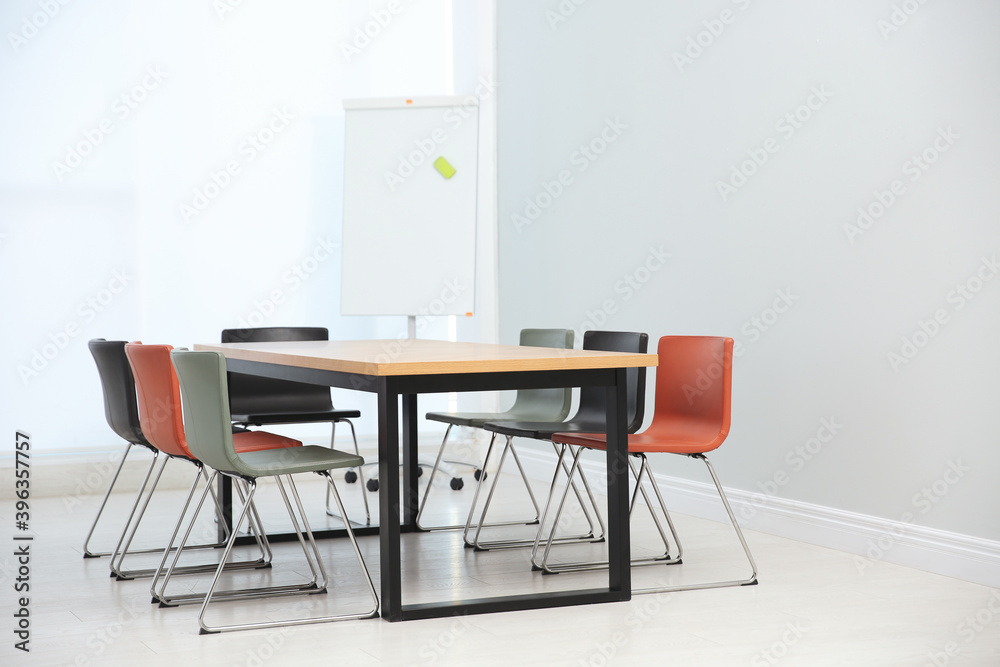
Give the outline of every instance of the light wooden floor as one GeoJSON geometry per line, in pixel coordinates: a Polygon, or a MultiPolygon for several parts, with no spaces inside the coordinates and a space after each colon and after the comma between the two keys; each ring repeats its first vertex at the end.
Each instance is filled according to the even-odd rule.
{"type": "MultiPolygon", "coordinates": [[[[379,619],[207,636],[198,636],[195,607],[160,609],[149,603],[148,580],[116,582],[108,577],[107,559],[81,559],[82,540],[98,501],[69,511],[58,497],[32,500],[31,623],[31,654],[12,649],[15,564],[8,547],[0,558],[3,619],[0,665],[358,665],[662,665],[915,665],[1000,665],[1000,591],[876,561],[860,569],[854,556],[759,533],[746,533],[760,569],[758,586],[637,597],[625,603],[390,624],[379,619]]],[[[404,536],[405,600],[414,601],[586,587],[606,577],[606,573],[541,575],[527,571],[527,554],[520,551],[477,553],[460,547],[460,537],[452,532],[404,536]]],[[[695,582],[700,577],[737,577],[747,570],[734,536],[724,525],[679,515],[676,520],[685,548],[685,564],[635,570],[636,585],[651,581],[695,582]]],[[[333,581],[328,595],[221,605],[219,619],[248,620],[254,614],[277,618],[324,609],[357,608],[364,602],[355,561],[343,541],[326,540],[320,545],[333,581]]],[[[275,568],[241,576],[273,582],[304,574],[304,559],[297,544],[275,545],[275,568]]],[[[166,491],[149,514],[149,530],[139,537],[148,545],[170,528],[183,493],[166,491]]],[[[305,500],[313,509],[313,529],[337,525],[321,512],[323,487],[306,479],[299,486],[305,500]]],[[[270,528],[276,528],[283,510],[273,489],[263,488],[258,500],[270,528]]],[[[361,516],[358,485],[339,484],[353,519],[361,516]]],[[[361,540],[371,574],[378,576],[378,538],[361,540]]],[[[636,550],[654,547],[652,527],[640,524],[632,534],[636,550]]],[[[471,499],[471,482],[462,492],[437,491],[446,500],[471,499]]],[[[523,499],[509,491],[502,506],[515,514],[523,499]]],[[[181,588],[196,590],[206,580],[191,577],[176,580],[181,588]]],[[[5,504],[0,520],[13,527],[12,507],[5,504]]],[[[95,547],[107,543],[111,531],[101,531],[95,547]]],[[[125,494],[112,499],[117,509],[129,502],[125,494]]]]}

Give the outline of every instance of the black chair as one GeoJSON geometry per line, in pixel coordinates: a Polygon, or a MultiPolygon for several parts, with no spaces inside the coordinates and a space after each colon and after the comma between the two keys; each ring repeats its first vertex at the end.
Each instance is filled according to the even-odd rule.
{"type": "MultiPolygon", "coordinates": [[[[478,483],[469,516],[474,512],[482,481],[486,475],[485,466],[488,462],[495,435],[491,439],[486,460],[482,465],[459,461],[445,461],[443,457],[454,426],[480,428],[488,421],[546,421],[560,424],[569,413],[572,402],[572,388],[521,389],[517,391],[513,405],[506,412],[496,413],[467,412],[447,413],[432,412],[425,414],[428,420],[437,421],[448,425],[433,466],[416,517],[417,527],[422,530],[449,530],[468,529],[468,520],[463,524],[429,526],[421,523],[421,519],[438,470],[449,464],[466,465],[475,469],[474,476],[478,483]]],[[[524,329],[520,331],[519,344],[523,346],[573,349],[574,331],[567,329],[524,329]]],[[[532,525],[537,523],[540,512],[529,482],[517,455],[514,451],[513,457],[535,512],[534,518],[523,521],[508,521],[491,524],[491,526],[532,525]]],[[[458,491],[465,485],[460,478],[452,476],[451,488],[458,491]]],[[[504,457],[499,464],[502,469],[504,457]]]]}
{"type": "MultiPolygon", "coordinates": [[[[501,458],[513,449],[513,437],[519,437],[550,442],[554,433],[589,433],[606,431],[605,389],[601,387],[582,387],[577,413],[565,422],[512,421],[487,422],[483,426],[484,430],[507,437],[501,458]]],[[[584,335],[582,349],[636,353],[647,353],[648,335],[643,333],[588,330],[584,335]]],[[[626,369],[628,433],[635,433],[641,427],[644,415],[646,367],[626,369]]],[[[532,546],[536,540],[506,540],[487,542],[480,541],[479,536],[497,483],[498,475],[494,480],[478,522],[475,525],[475,536],[469,541],[469,532],[472,527],[471,514],[465,537],[466,544],[481,550],[532,546]]],[[[571,536],[556,541],[578,541],[582,539],[596,541],[603,538],[603,523],[586,479],[581,475],[591,506],[595,509],[601,528],[602,535],[571,536]]],[[[574,487],[577,499],[583,507],[583,500],[574,487]]],[[[564,466],[560,457],[559,465],[564,466]]]]}
{"type": "MultiPolygon", "coordinates": [[[[130,515],[119,537],[119,543],[127,530],[157,462],[158,451],[146,439],[141,431],[134,378],[124,348],[126,341],[108,341],[104,339],[93,339],[88,342],[88,347],[96,363],[102,387],[106,420],[113,431],[126,442],[126,446],[83,545],[83,558],[91,558],[112,555],[112,551],[94,552],[89,551],[89,543],[128,455],[134,446],[148,449],[154,455],[135,499],[130,515]]],[[[163,549],[137,550],[129,553],[155,553],[163,549]]]]}
{"type": "MultiPolygon", "coordinates": [[[[355,454],[359,455],[355,429],[351,419],[360,417],[360,410],[334,410],[329,387],[292,381],[227,372],[231,420],[241,426],[320,423],[330,422],[332,427],[330,445],[333,449],[337,423],[343,422],[350,426],[355,454]]],[[[262,327],[264,328],[226,329],[222,331],[221,343],[247,343],[293,341],[329,341],[329,329],[321,327],[262,327]]],[[[362,489],[366,515],[365,525],[370,524],[370,512],[367,498],[362,489]]],[[[364,487],[363,469],[359,467],[355,471],[364,487]]],[[[327,491],[327,513],[336,516],[329,508],[330,495],[327,491]]]]}

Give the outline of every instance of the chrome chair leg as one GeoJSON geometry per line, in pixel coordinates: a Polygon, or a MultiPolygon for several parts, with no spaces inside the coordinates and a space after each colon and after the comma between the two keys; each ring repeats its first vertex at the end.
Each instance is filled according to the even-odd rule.
{"type": "Polygon", "coordinates": [[[103,512],[128,455],[135,445],[133,443],[127,442],[120,460],[102,500],[92,524],[85,538],[83,549],[83,558],[92,558],[112,555],[112,552],[91,552],[89,549],[89,544],[95,529],[103,512]]]}
{"type": "MultiPolygon", "coordinates": [[[[416,522],[419,530],[427,531],[466,530],[470,523],[457,524],[437,526],[426,526],[421,523],[421,518],[426,507],[435,477],[439,470],[445,470],[448,463],[454,463],[443,458],[446,444],[453,426],[449,424],[428,478],[424,492],[418,507],[416,522]]],[[[474,513],[475,508],[479,495],[479,491],[486,476],[486,469],[496,433],[492,435],[487,454],[487,458],[479,469],[482,473],[479,478],[470,511],[470,518],[474,513]]],[[[535,503],[536,513],[534,519],[526,520],[517,520],[489,523],[484,527],[495,527],[519,525],[534,525],[538,518],[537,503],[535,503]]],[[[529,482],[518,461],[518,466],[521,471],[522,480],[529,494],[532,494],[529,482]]],[[[466,544],[472,545],[466,539],[466,544]]]]}
{"type": "MultiPolygon", "coordinates": [[[[252,503],[257,486],[255,480],[244,480],[248,488],[248,501],[235,524],[233,535],[226,547],[222,559],[200,608],[198,619],[201,634],[205,634],[246,629],[256,629],[300,625],[323,622],[372,618],[378,614],[378,599],[349,522],[345,520],[345,527],[361,567],[364,572],[375,604],[373,608],[364,612],[298,619],[212,626],[206,623],[205,617],[212,600],[219,595],[216,591],[222,573],[231,553],[237,531],[247,516],[247,509],[252,503]]],[[[301,529],[294,515],[295,511],[279,478],[278,486],[300,543],[314,576],[310,583],[300,586],[282,586],[226,592],[230,594],[229,599],[239,598],[244,599],[281,595],[312,594],[326,591],[327,579],[321,557],[294,482],[289,474],[287,480],[292,498],[302,521],[301,529]]],[[[331,486],[339,510],[344,516],[344,510],[340,496],[328,473],[324,472],[318,473],[326,476],[331,486]]]]}
{"type": "MultiPolygon", "coordinates": [[[[577,448],[574,452],[571,448],[572,462],[568,475],[567,483],[554,517],[553,524],[543,555],[541,563],[535,561],[544,524],[544,516],[541,523],[533,545],[531,557],[533,569],[539,569],[545,571],[549,571],[546,566],[549,553],[551,549],[565,502],[569,494],[569,487],[579,466],[579,460],[582,453],[582,448],[577,448]]],[[[563,446],[550,489],[549,499],[546,503],[546,515],[551,504],[552,497],[555,492],[555,485],[562,465],[564,453],[567,447],[563,446]]]]}
{"type": "MultiPolygon", "coordinates": [[[[84,558],[91,558],[107,556],[113,556],[116,551],[100,552],[90,552],[88,548],[93,532],[104,509],[113,487],[124,464],[125,456],[133,445],[129,443],[105,495],[97,515],[89,531],[84,544],[84,558]]],[[[153,455],[143,480],[133,502],[129,517],[120,534],[116,543],[116,549],[123,538],[140,500],[143,491],[157,461],[157,452],[152,449],[153,455]]],[[[132,554],[142,554],[157,553],[161,550],[157,548],[151,548],[131,551],[132,554]]],[[[115,576],[113,572],[110,576],[115,576]]]]}
{"type": "MultiPolygon", "coordinates": [[[[118,580],[128,580],[154,576],[159,568],[150,568],[126,570],[123,566],[126,555],[130,554],[129,547],[143,519],[146,510],[151,499],[154,494],[166,465],[171,457],[166,457],[143,500],[137,516],[131,524],[123,546],[116,550],[116,554],[112,558],[112,570],[118,580]]],[[[215,563],[207,565],[191,565],[178,568],[177,573],[192,573],[212,571],[216,567],[215,563]]],[[[225,545],[226,540],[187,546],[187,550],[212,549],[220,548],[225,545]]],[[[222,519],[223,515],[222,508],[211,486],[209,490],[212,496],[218,517],[222,519]]],[[[266,564],[264,560],[264,551],[262,546],[262,559],[242,566],[245,567],[260,567],[266,564]]],[[[195,481],[189,494],[189,502],[201,472],[196,472],[195,481]]],[[[159,553],[162,549],[156,549],[152,552],[159,553]]],[[[255,524],[251,522],[251,530],[255,524]]],[[[228,540],[228,529],[226,534],[228,540]]]]}
{"type": "MultiPolygon", "coordinates": [[[[707,458],[702,454],[690,454],[689,457],[699,459],[705,462],[751,568],[751,575],[746,579],[649,588],[632,589],[633,595],[750,585],[757,584],[757,567],[723,489],[713,468],[707,458]]],[[[648,496],[641,488],[643,472],[653,486],[659,504],[665,515],[678,552],[673,558],[657,557],[631,560],[632,566],[658,564],[680,564],[683,551],[681,544],[660,492],[653,477],[644,454],[642,466],[638,472],[630,460],[630,469],[636,480],[637,487],[633,492],[629,513],[631,517],[637,495],[641,492],[654,519],[664,543],[668,545],[666,536],[654,512],[648,496]]],[[[535,567],[549,573],[598,569],[607,567],[607,561],[555,564],[549,564],[547,560],[551,546],[551,533],[540,563],[536,562],[534,550],[532,560],[535,567]]],[[[564,499],[568,492],[563,492],[564,499]]]]}
{"type": "MultiPolygon", "coordinates": [[[[117,542],[111,553],[111,559],[109,564],[110,572],[110,576],[114,577],[118,576],[115,565],[115,561],[124,541],[139,506],[142,501],[147,485],[154,470],[159,462],[159,450],[154,450],[152,459],[138,490],[130,511],[117,542]]],[[[157,478],[162,471],[162,467],[166,462],[165,458],[157,474],[157,478]]],[[[155,553],[158,549],[147,552],[150,553],[155,553]]]]}
{"type": "MultiPolygon", "coordinates": [[[[531,558],[533,565],[533,569],[538,569],[534,563],[540,540],[553,500],[560,471],[563,467],[565,453],[568,448],[565,444],[560,447],[555,447],[558,455],[556,465],[553,472],[552,480],[549,486],[549,493],[541,516],[531,552],[531,558]]],[[[556,531],[558,520],[553,525],[552,531],[556,531]]]]}
{"type": "MultiPolygon", "coordinates": [[[[600,526],[600,534],[594,535],[594,521],[572,476],[567,491],[571,488],[581,508],[588,523],[588,532],[578,535],[566,536],[556,539],[557,544],[584,542],[598,542],[604,539],[605,526],[588,483],[581,470],[581,477],[600,526]]],[[[489,524],[484,522],[493,493],[499,481],[499,474],[495,478],[485,505],[481,514],[474,540],[471,544],[467,539],[465,543],[479,550],[507,549],[532,547],[535,543],[535,538],[483,541],[479,539],[481,528],[493,525],[511,525],[509,524],[489,524]]],[[[515,448],[512,443],[512,437],[508,435],[504,453],[510,450],[526,484],[527,480],[515,448]]],[[[531,498],[536,510],[536,524],[541,528],[537,503],[531,493],[531,498]]],[[[560,456],[557,468],[565,465],[560,456]]],[[[502,456],[497,473],[504,465],[502,456]]],[[[558,448],[553,445],[558,453],[558,448]]]]}
{"type": "MultiPolygon", "coordinates": [[[[164,606],[173,606],[182,602],[184,596],[177,598],[168,598],[165,593],[170,577],[174,574],[185,574],[215,572],[218,563],[177,567],[181,549],[177,548],[172,566],[164,573],[164,568],[171,553],[175,552],[173,545],[183,523],[200,481],[204,479],[206,483],[206,490],[212,496],[216,514],[220,521],[224,521],[224,512],[214,490],[213,484],[218,475],[215,471],[209,476],[203,466],[199,465],[199,470],[194,479],[188,495],[157,568],[153,571],[150,592],[153,603],[160,602],[164,606]],[[162,580],[162,585],[157,591],[157,586],[162,580]]],[[[255,507],[251,507],[249,519],[250,529],[261,552],[261,557],[255,560],[230,564],[227,569],[244,569],[268,567],[273,557],[260,519],[255,507]]],[[[199,548],[214,548],[224,546],[228,541],[230,530],[225,527],[226,541],[220,543],[201,545],[197,547],[187,547],[188,550],[199,548]]],[[[197,518],[203,503],[199,503],[191,520],[192,527],[197,518]]],[[[246,500],[240,486],[236,484],[236,490],[242,501],[246,500]]],[[[200,596],[196,596],[192,601],[200,601],[200,596]]]]}
{"type": "Polygon", "coordinates": [[[746,579],[663,587],[656,587],[640,589],[633,589],[633,594],[644,594],[679,591],[707,589],[723,587],[757,585],[757,565],[750,551],[742,531],[731,508],[722,486],[708,458],[703,454],[690,454],[689,457],[702,460],[706,465],[722,501],[751,568],[751,575],[746,579]]]}
{"type": "Polygon", "coordinates": [[[676,586],[654,587],[638,589],[633,589],[632,595],[718,588],[723,587],[757,585],[757,566],[719,480],[712,465],[704,454],[688,454],[689,458],[701,459],[706,465],[718,492],[748,561],[751,567],[751,574],[747,579],[699,583],[676,586]]]}
{"type": "MultiPolygon", "coordinates": [[[[366,519],[364,524],[353,522],[357,525],[364,525],[366,526],[371,524],[371,516],[368,498],[365,492],[366,488],[366,482],[362,465],[356,468],[362,497],[365,509],[366,519]]],[[[331,492],[328,486],[326,493],[326,515],[345,520],[345,516],[337,514],[331,510],[330,505],[331,492]]],[[[360,456],[355,428],[352,421],[348,419],[342,419],[350,426],[355,455],[360,456]]],[[[332,430],[331,435],[330,448],[334,450],[334,442],[337,422],[332,422],[332,430]]]]}
{"type": "MultiPolygon", "coordinates": [[[[302,528],[289,501],[289,497],[282,480],[282,476],[274,476],[277,486],[289,515],[290,521],[296,536],[305,556],[307,563],[312,574],[312,583],[316,593],[325,593],[328,582],[328,578],[315,542],[311,542],[312,554],[303,535],[302,528]]],[[[305,515],[300,502],[298,503],[304,525],[308,525],[305,515]]],[[[290,476],[286,475],[289,485],[293,484],[290,476]]]]}
{"type": "MultiPolygon", "coordinates": [[[[587,478],[582,468],[578,469],[580,479],[587,494],[590,506],[594,511],[600,530],[598,534],[594,535],[594,524],[590,517],[588,506],[584,502],[579,491],[573,482],[573,491],[587,521],[589,531],[588,535],[566,538],[571,540],[575,540],[593,538],[588,541],[599,541],[603,540],[606,533],[606,528],[603,517],[587,478]]],[[[565,462],[562,462],[563,470],[568,473],[565,462]]],[[[556,443],[552,443],[554,449],[558,450],[556,443]]]]}
{"type": "MultiPolygon", "coordinates": [[[[204,601],[205,593],[196,593],[168,596],[165,591],[173,574],[179,573],[182,568],[176,566],[193,529],[205,500],[210,493],[214,496],[211,483],[217,477],[214,473],[202,494],[182,539],[174,553],[174,557],[164,576],[163,582],[156,598],[160,600],[160,607],[171,607],[183,604],[200,603],[204,601]]],[[[259,517],[255,518],[256,509],[251,496],[245,492],[240,484],[241,480],[234,478],[233,485],[244,504],[240,516],[247,516],[249,521],[259,523],[259,517]]],[[[227,571],[257,567],[257,561],[248,561],[229,563],[221,562],[207,566],[207,572],[215,572],[224,564],[227,571]]],[[[239,529],[242,524],[242,519],[227,532],[228,538],[226,545],[233,543],[239,535],[239,529]]],[[[216,595],[220,597],[246,597],[246,591],[229,591],[216,595]]],[[[261,530],[260,537],[267,545],[266,537],[261,530]]],[[[268,545],[266,560],[270,562],[270,550],[268,545]]],[[[172,545],[167,545],[169,550],[172,545]]]]}
{"type": "MultiPolygon", "coordinates": [[[[487,512],[494,496],[507,454],[511,452],[526,484],[530,499],[535,511],[535,518],[529,522],[514,522],[496,523],[492,525],[533,525],[538,523],[540,512],[538,504],[527,480],[516,453],[511,447],[511,436],[506,436],[506,441],[498,463],[498,466],[485,501],[477,526],[473,541],[469,541],[468,536],[471,525],[472,512],[474,512],[479,491],[484,481],[485,476],[481,476],[463,538],[466,545],[483,550],[490,548],[505,548],[506,544],[496,543],[488,547],[479,545],[479,537],[484,526],[487,512]]],[[[487,469],[494,439],[491,437],[491,444],[483,465],[483,470],[487,469]]]]}
{"type": "MultiPolygon", "coordinates": [[[[580,571],[607,568],[607,561],[591,561],[556,564],[550,564],[548,560],[552,546],[559,543],[555,536],[570,487],[567,482],[542,555],[541,561],[538,560],[538,550],[541,542],[542,530],[540,529],[532,550],[532,563],[533,569],[541,570],[547,574],[571,571],[580,571]]],[[[633,515],[639,495],[642,496],[664,544],[664,555],[631,560],[631,566],[658,564],[677,564],[681,562],[679,555],[675,557],[670,556],[670,544],[643,484],[643,480],[649,469],[644,456],[640,455],[644,464],[637,470],[633,461],[629,460],[630,470],[635,481],[629,504],[629,518],[633,515]]],[[[569,474],[570,480],[578,472],[582,472],[578,464],[584,448],[576,448],[573,453],[573,465],[569,474]]],[[[671,531],[676,539],[676,532],[658,489],[656,494],[660,501],[671,531]]],[[[553,481],[553,490],[550,494],[554,493],[555,483],[553,481]]]]}
{"type": "Polygon", "coordinates": [[[426,507],[428,496],[433,485],[433,482],[441,463],[443,457],[446,444],[452,429],[453,425],[449,424],[447,428],[426,484],[423,496],[418,505],[418,511],[415,519],[417,527],[421,530],[453,530],[463,527],[456,525],[440,526],[430,527],[426,526],[421,523],[421,518],[426,507]]]}
{"type": "MultiPolygon", "coordinates": [[[[654,479],[645,454],[640,457],[642,461],[640,471],[636,474],[637,484],[641,489],[640,480],[644,477],[648,479],[667,522],[673,541],[677,548],[676,556],[670,557],[669,552],[669,542],[661,523],[656,515],[651,502],[645,490],[641,492],[665,547],[665,551],[663,556],[651,560],[665,564],[682,563],[683,547],[669,512],[663,499],[659,488],[654,479]]],[[[634,465],[630,459],[630,466],[633,466],[633,474],[635,474],[634,465]]]]}

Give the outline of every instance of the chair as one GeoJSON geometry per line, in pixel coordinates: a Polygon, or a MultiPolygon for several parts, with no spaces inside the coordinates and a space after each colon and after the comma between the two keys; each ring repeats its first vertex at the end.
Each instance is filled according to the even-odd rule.
{"type": "MultiPolygon", "coordinates": [[[[337,423],[344,422],[350,427],[355,454],[359,455],[356,433],[351,419],[360,417],[360,410],[334,410],[329,387],[230,372],[228,376],[232,422],[245,426],[318,423],[331,422],[330,448],[333,449],[337,423]]],[[[289,341],[329,341],[329,329],[318,327],[264,327],[241,329],[223,329],[221,343],[247,343],[289,341]]],[[[366,516],[365,526],[370,524],[370,511],[366,494],[362,493],[366,516]]],[[[366,484],[362,468],[356,470],[363,488],[366,484]]],[[[330,497],[327,493],[327,512],[330,513],[329,506],[330,497]]]]}
{"type": "MultiPolygon", "coordinates": [[[[146,439],[141,430],[133,375],[124,351],[125,341],[109,341],[99,338],[88,341],[88,347],[96,364],[102,387],[106,420],[113,431],[126,442],[125,448],[92,524],[86,536],[83,548],[83,558],[89,558],[113,555],[113,551],[99,552],[90,551],[89,544],[128,455],[135,446],[149,450],[153,456],[132,505],[128,520],[132,519],[146,486],[157,463],[158,452],[146,439]]],[[[161,549],[146,549],[132,553],[156,553],[161,549]]],[[[127,521],[118,540],[124,535],[128,527],[127,521]]]]}
{"type": "MultiPolygon", "coordinates": [[[[581,387],[579,406],[576,415],[560,423],[528,421],[487,422],[483,426],[484,430],[507,437],[501,459],[510,451],[514,452],[513,437],[550,441],[554,432],[586,433],[606,430],[605,391],[603,387],[581,387]]],[[[636,353],[647,353],[648,335],[644,333],[587,330],[584,334],[582,349],[636,353]]],[[[626,375],[628,433],[634,433],[641,427],[644,417],[646,368],[628,368],[626,375]]],[[[480,550],[532,546],[536,540],[504,540],[485,542],[480,540],[480,535],[498,481],[495,477],[476,526],[474,538],[470,541],[468,537],[472,516],[466,529],[466,543],[480,550]]],[[[603,540],[604,525],[589,485],[581,472],[581,479],[601,526],[601,533],[594,537],[592,524],[591,534],[558,538],[555,543],[603,540]]],[[[586,507],[571,479],[571,485],[582,508],[586,507]]],[[[553,495],[551,489],[543,516],[547,513],[553,495]]],[[[560,457],[558,465],[568,471],[560,457]]]]}
{"type": "MultiPolygon", "coordinates": [[[[514,403],[505,413],[478,413],[470,412],[448,413],[431,412],[426,414],[426,419],[444,423],[448,425],[419,506],[416,521],[418,527],[423,530],[456,530],[465,528],[468,523],[439,526],[425,526],[420,523],[434,479],[441,465],[448,440],[454,426],[481,428],[485,422],[515,420],[553,422],[561,422],[569,414],[572,398],[572,388],[523,389],[517,392],[514,403]]],[[[527,346],[573,349],[574,331],[565,329],[523,329],[520,333],[520,345],[527,346]]],[[[515,451],[514,459],[535,510],[535,518],[528,521],[510,521],[491,525],[495,526],[533,524],[537,522],[539,515],[539,508],[515,451]]],[[[485,476],[485,467],[476,467],[482,473],[475,477],[480,482],[485,476]]],[[[453,484],[452,489],[461,488],[453,484]]]]}
{"type": "MultiPolygon", "coordinates": [[[[733,339],[702,336],[666,336],[659,340],[655,390],[655,408],[653,422],[642,434],[628,435],[628,453],[641,461],[640,470],[630,465],[639,487],[644,473],[651,480],[662,509],[666,510],[648,464],[647,455],[651,453],[672,453],[704,461],[751,567],[751,575],[746,579],[633,590],[633,594],[700,589],[757,584],[757,567],[719,480],[705,453],[716,450],[726,439],[730,430],[733,339]],[[705,378],[711,382],[705,387],[705,378]]],[[[571,475],[578,469],[580,451],[584,448],[606,449],[606,435],[599,433],[574,433],[562,432],[553,434],[552,441],[576,448],[571,475]]],[[[540,563],[533,560],[534,565],[547,572],[557,572],[587,569],[606,564],[574,563],[556,566],[546,562],[553,542],[550,534],[540,563]]],[[[672,563],[681,562],[679,552],[676,558],[660,562],[672,563]]],[[[642,561],[633,560],[633,565],[647,564],[649,558],[642,561]]]]}
{"type": "MultiPolygon", "coordinates": [[[[128,343],[123,347],[133,373],[138,403],[140,423],[149,442],[166,457],[144,498],[134,522],[130,522],[127,536],[120,540],[111,563],[112,572],[121,580],[152,575],[151,593],[155,599],[161,599],[155,587],[169,552],[165,552],[157,569],[127,570],[122,567],[129,546],[143,518],[167,462],[171,460],[185,461],[195,467],[195,475],[185,503],[169,541],[172,545],[201,479],[205,480],[211,490],[214,475],[209,479],[202,464],[191,452],[185,441],[178,382],[170,357],[171,346],[128,343]]],[[[261,431],[253,432],[243,431],[233,435],[235,446],[241,452],[301,446],[299,441],[261,431]]],[[[261,551],[261,559],[234,564],[234,568],[257,567],[266,566],[270,559],[270,552],[255,510],[251,509],[254,514],[253,532],[261,551]]],[[[206,565],[190,565],[179,569],[177,573],[211,572],[217,568],[217,562],[206,565]]],[[[226,526],[222,507],[211,491],[217,515],[228,539],[230,530],[226,526]]],[[[187,547],[190,549],[223,547],[227,541],[187,547]]]]}
{"type": "MultiPolygon", "coordinates": [[[[242,629],[275,627],[310,623],[375,617],[378,613],[378,597],[329,469],[357,467],[364,463],[361,457],[318,446],[306,446],[238,454],[234,448],[230,425],[231,408],[228,397],[225,358],[217,352],[173,350],[171,356],[179,378],[184,416],[184,429],[189,447],[199,460],[233,479],[234,483],[246,487],[246,502],[234,524],[233,530],[211,584],[203,599],[198,618],[201,634],[242,629]],[[322,560],[293,480],[292,474],[314,471],[326,479],[344,523],[346,531],[374,602],[373,608],[365,612],[286,620],[273,620],[251,623],[209,626],[205,618],[241,527],[248,515],[260,477],[274,477],[312,574],[312,580],[304,585],[268,587],[234,592],[234,596],[242,599],[277,595],[325,593],[328,579],[322,560]],[[305,537],[296,517],[295,508],[301,519],[305,537]],[[289,494],[294,502],[295,510],[289,500],[289,494]]],[[[179,544],[182,549],[191,532],[192,523],[179,544]]],[[[201,496],[200,507],[206,496],[207,490],[201,496]]]]}

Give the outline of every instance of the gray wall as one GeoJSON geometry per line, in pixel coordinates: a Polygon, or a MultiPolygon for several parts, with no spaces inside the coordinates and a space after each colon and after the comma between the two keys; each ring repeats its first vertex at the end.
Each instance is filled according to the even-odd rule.
{"type": "MultiPolygon", "coordinates": [[[[998,184],[1000,145],[1000,4],[982,1],[927,3],[852,0],[836,3],[743,0],[706,3],[505,0],[498,5],[499,311],[501,342],[514,342],[522,326],[563,326],[647,331],[653,340],[665,334],[726,334],[742,345],[734,368],[734,429],[715,459],[725,485],[816,504],[991,539],[1000,539],[997,430],[1000,280],[994,279],[1000,243],[998,184]],[[874,216],[858,223],[860,206],[874,216]],[[592,143],[592,161],[580,148],[592,143]]],[[[689,467],[658,461],[659,472],[684,476],[689,467]]]]}

